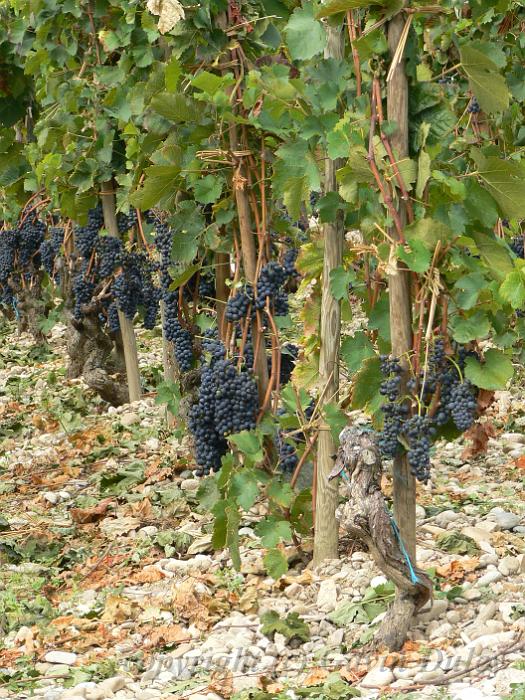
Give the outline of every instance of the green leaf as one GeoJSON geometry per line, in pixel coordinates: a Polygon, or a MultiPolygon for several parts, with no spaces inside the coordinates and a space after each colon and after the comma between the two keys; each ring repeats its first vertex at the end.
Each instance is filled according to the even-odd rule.
{"type": "Polygon", "coordinates": [[[431,252],[427,248],[423,242],[413,238],[408,245],[408,251],[405,246],[399,245],[397,248],[397,254],[400,259],[405,262],[408,268],[418,273],[422,273],[429,269],[431,258],[431,252]]]}
{"type": "Polygon", "coordinates": [[[330,290],[335,299],[339,300],[348,298],[349,290],[349,286],[356,281],[356,274],[352,269],[346,270],[342,267],[338,267],[330,270],[330,290]]]}
{"type": "Polygon", "coordinates": [[[239,547],[239,532],[238,532],[241,519],[237,504],[229,502],[225,509],[226,523],[226,545],[228,546],[233,565],[236,570],[239,571],[241,567],[241,561],[239,547]]]}
{"type": "Polygon", "coordinates": [[[268,497],[280,506],[284,508],[288,508],[294,499],[294,493],[289,483],[274,478],[269,484],[267,492],[268,497]]]}
{"type": "Polygon", "coordinates": [[[142,188],[131,194],[130,201],[133,206],[143,210],[148,209],[158,204],[164,206],[168,209],[174,205],[176,196],[179,189],[179,180],[180,168],[177,166],[154,165],[145,169],[145,179],[142,188]]]}
{"type": "Polygon", "coordinates": [[[510,303],[513,309],[518,309],[525,306],[525,282],[524,269],[516,270],[507,275],[499,290],[500,294],[504,300],[510,303]]]}
{"type": "Polygon", "coordinates": [[[344,338],[341,347],[341,357],[351,374],[358,372],[361,368],[365,360],[375,356],[374,346],[364,331],[358,331],[351,337],[344,338]]]}
{"type": "Polygon", "coordinates": [[[203,480],[200,484],[197,493],[197,498],[199,501],[206,509],[211,511],[212,509],[219,500],[221,496],[215,477],[211,476],[203,480]]]}
{"type": "Polygon", "coordinates": [[[169,61],[166,65],[165,72],[165,82],[166,90],[170,93],[175,93],[177,88],[178,83],[182,70],[179,59],[175,56],[172,56],[169,61]]]}
{"type": "Polygon", "coordinates": [[[490,193],[497,202],[505,216],[510,219],[523,217],[523,203],[525,199],[525,168],[521,163],[513,162],[496,157],[483,157],[478,150],[471,153],[477,162],[479,176],[490,193]]]}
{"type": "Polygon", "coordinates": [[[286,558],[282,551],[276,548],[268,550],[263,559],[263,563],[270,576],[276,580],[286,573],[288,569],[288,563],[286,558]]]}
{"type": "Polygon", "coordinates": [[[221,77],[207,71],[201,71],[192,79],[192,85],[198,89],[212,96],[216,93],[219,88],[223,85],[224,79],[221,77]]]}
{"type": "Polygon", "coordinates": [[[420,152],[418,160],[418,167],[416,187],[416,198],[420,200],[422,199],[426,185],[431,175],[431,164],[432,160],[426,150],[422,149],[420,152]]]}
{"type": "Polygon", "coordinates": [[[438,241],[446,242],[452,238],[452,232],[449,227],[436,220],[429,218],[423,218],[406,227],[405,232],[406,239],[410,242],[415,241],[421,242],[426,246],[428,250],[433,251],[438,241]]]}
{"type": "Polygon", "coordinates": [[[362,604],[349,601],[345,601],[338,606],[335,610],[328,615],[328,620],[334,624],[343,627],[351,623],[361,624],[365,624],[370,621],[362,604]]]}
{"type": "Polygon", "coordinates": [[[454,286],[455,290],[460,290],[456,296],[456,302],[459,308],[465,310],[471,309],[477,302],[480,292],[487,287],[488,282],[484,275],[480,273],[471,273],[473,274],[466,275],[457,280],[454,286]]]}
{"type": "Polygon", "coordinates": [[[379,390],[382,380],[379,357],[375,356],[364,361],[362,368],[355,377],[352,401],[352,407],[364,409],[371,413],[375,412],[383,402],[379,390]]]}
{"type": "Polygon", "coordinates": [[[245,469],[233,475],[230,490],[230,495],[235,498],[237,501],[245,511],[249,511],[255,502],[259,492],[257,480],[253,472],[247,469],[245,469]]]}
{"type": "Polygon", "coordinates": [[[489,114],[502,111],[508,108],[510,95],[504,78],[500,75],[497,65],[481,51],[469,45],[463,45],[460,50],[461,63],[469,79],[470,88],[476,97],[482,110],[489,114]]]}
{"type": "Polygon", "coordinates": [[[292,537],[292,533],[290,523],[284,520],[279,520],[273,516],[269,516],[264,520],[259,522],[255,528],[255,532],[260,539],[263,546],[270,548],[274,547],[282,541],[290,541],[292,537]]]}
{"type": "Polygon", "coordinates": [[[504,390],[513,374],[513,367],[511,359],[502,352],[496,349],[490,349],[485,352],[484,358],[484,362],[480,363],[475,357],[469,357],[466,359],[465,376],[476,386],[482,389],[491,390],[504,390]]]}
{"type": "Polygon", "coordinates": [[[169,286],[169,291],[174,291],[187,282],[195,275],[195,273],[201,269],[201,263],[196,263],[187,267],[184,271],[177,275],[173,277],[172,281],[169,286]]]}
{"type": "Polygon", "coordinates": [[[202,107],[194,100],[180,93],[173,93],[165,92],[154,96],[151,101],[150,105],[153,110],[165,118],[175,123],[188,122],[191,124],[198,123],[202,116],[202,107]]]}
{"type": "Polygon", "coordinates": [[[513,260],[506,246],[501,240],[496,238],[491,234],[487,234],[476,231],[472,231],[471,235],[475,242],[480,256],[486,264],[488,272],[495,278],[501,281],[511,272],[515,270],[513,260]]]}
{"type": "Polygon", "coordinates": [[[453,533],[440,535],[436,540],[436,544],[438,548],[452,553],[463,555],[473,555],[478,553],[479,549],[475,541],[471,537],[464,535],[457,531],[451,532],[453,533]]]}
{"type": "Polygon", "coordinates": [[[344,203],[338,192],[331,191],[333,192],[329,192],[319,199],[317,206],[319,214],[319,219],[320,223],[325,223],[334,221],[336,217],[337,211],[341,208],[344,203]]]}
{"type": "Polygon", "coordinates": [[[324,51],[327,39],[325,31],[321,23],[314,18],[312,4],[306,4],[302,7],[296,8],[284,29],[288,49],[293,60],[306,60],[310,59],[324,51]]]}
{"type": "Polygon", "coordinates": [[[244,430],[244,431],[228,436],[228,440],[234,444],[240,452],[255,462],[261,461],[264,456],[262,448],[261,439],[260,435],[253,431],[244,430]]]}
{"type": "Polygon", "coordinates": [[[197,201],[203,204],[211,204],[216,202],[219,198],[222,191],[223,183],[221,179],[210,174],[209,174],[194,184],[194,196],[197,201]]]}
{"type": "Polygon", "coordinates": [[[487,336],[490,330],[491,326],[489,319],[486,313],[482,311],[478,311],[473,315],[469,317],[463,318],[459,316],[454,316],[450,324],[453,338],[458,343],[464,344],[476,339],[481,339],[487,336]]]}
{"type": "Polygon", "coordinates": [[[342,410],[337,404],[330,402],[323,407],[323,414],[327,424],[330,426],[331,434],[337,446],[339,443],[339,435],[344,427],[348,424],[348,418],[342,410]]]}

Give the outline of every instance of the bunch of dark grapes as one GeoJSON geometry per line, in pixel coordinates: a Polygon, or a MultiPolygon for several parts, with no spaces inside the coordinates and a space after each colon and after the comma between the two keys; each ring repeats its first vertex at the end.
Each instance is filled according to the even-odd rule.
{"type": "Polygon", "coordinates": [[[252,286],[248,284],[236,292],[227,302],[225,313],[225,317],[228,322],[234,322],[239,321],[247,316],[250,306],[254,303],[252,286]]]}
{"type": "Polygon", "coordinates": [[[479,103],[476,97],[474,95],[471,99],[467,108],[467,112],[471,114],[478,114],[481,110],[479,103]]]}
{"type": "Polygon", "coordinates": [[[120,326],[117,303],[111,302],[107,309],[107,322],[110,332],[116,333],[120,330],[120,326]]]}
{"type": "Polygon", "coordinates": [[[430,450],[432,442],[432,438],[436,432],[431,420],[426,416],[414,415],[405,422],[404,429],[404,433],[409,444],[409,448],[407,451],[407,458],[414,476],[420,481],[426,483],[430,475],[430,450]]]}
{"type": "Polygon", "coordinates": [[[90,302],[92,298],[94,290],[94,285],[92,281],[87,278],[87,271],[84,267],[73,279],[73,285],[72,285],[75,302],[73,314],[75,319],[79,321],[83,315],[82,307],[90,302]]]}
{"type": "Polygon", "coordinates": [[[284,431],[279,431],[277,438],[278,456],[278,466],[283,473],[293,473],[299,461],[299,457],[295,446],[289,442],[286,441],[286,437],[284,431]]]}
{"type": "Polygon", "coordinates": [[[282,386],[286,384],[290,379],[295,366],[299,351],[299,348],[295,345],[288,343],[283,346],[281,354],[280,375],[280,385],[282,386]]]}
{"type": "Polygon", "coordinates": [[[96,241],[96,248],[99,266],[98,270],[100,277],[105,278],[110,277],[116,269],[122,265],[124,258],[124,250],[122,242],[119,238],[112,236],[99,236],[96,241]]]}
{"type": "Polygon", "coordinates": [[[523,236],[515,236],[510,243],[510,247],[517,257],[522,259],[525,257],[524,252],[524,240],[523,236]]]}
{"type": "Polygon", "coordinates": [[[117,215],[117,224],[119,233],[121,234],[125,233],[134,226],[135,226],[138,220],[137,213],[135,209],[131,209],[128,215],[122,212],[117,215]]]}
{"type": "Polygon", "coordinates": [[[215,299],[215,281],[213,275],[210,273],[206,273],[201,276],[199,282],[199,297],[202,299],[215,299]]]}
{"type": "Polygon", "coordinates": [[[257,280],[255,306],[258,309],[264,309],[267,299],[272,301],[286,281],[287,276],[283,267],[278,263],[273,260],[264,265],[257,280]]]}
{"type": "Polygon", "coordinates": [[[182,326],[178,318],[178,307],[175,295],[172,295],[167,301],[165,296],[164,329],[164,335],[166,340],[173,343],[175,358],[181,372],[187,372],[192,368],[193,362],[193,340],[191,332],[182,326]]]}
{"type": "Polygon", "coordinates": [[[474,422],[476,413],[477,403],[474,396],[473,385],[467,380],[454,385],[450,393],[450,397],[448,409],[456,427],[463,432],[469,429],[474,422]]]}
{"type": "Polygon", "coordinates": [[[18,231],[15,229],[10,229],[0,232],[0,284],[6,285],[12,273],[14,268],[16,251],[18,246],[18,231]]]}
{"type": "Polygon", "coordinates": [[[86,226],[77,226],[74,233],[75,246],[79,254],[84,258],[89,259],[95,247],[99,231],[103,225],[103,216],[101,207],[97,207],[88,211],[88,221],[86,226]]]}
{"type": "Polygon", "coordinates": [[[388,399],[387,403],[383,405],[382,409],[384,416],[383,428],[379,436],[379,446],[382,453],[385,457],[393,458],[400,452],[401,446],[399,439],[403,431],[403,426],[408,416],[409,408],[403,402],[400,394],[402,369],[398,359],[382,355],[380,359],[380,368],[384,378],[380,386],[380,393],[388,399]]]}
{"type": "Polygon", "coordinates": [[[198,399],[190,411],[189,427],[194,439],[196,458],[199,467],[197,475],[205,474],[220,467],[222,457],[227,451],[226,435],[255,428],[258,405],[257,385],[252,373],[246,370],[238,370],[232,361],[227,359],[224,345],[215,338],[213,332],[206,332],[203,344],[205,354],[201,362],[201,382],[198,399]]]}
{"type": "Polygon", "coordinates": [[[53,275],[56,254],[49,240],[44,240],[40,247],[40,253],[41,263],[45,271],[51,276],[53,275]]]}
{"type": "Polygon", "coordinates": [[[285,274],[289,277],[298,277],[299,275],[295,265],[299,252],[297,248],[289,248],[285,253],[283,257],[283,267],[285,274]]]}
{"type": "Polygon", "coordinates": [[[35,267],[39,267],[39,260],[34,260],[35,256],[39,253],[40,247],[44,239],[46,228],[44,223],[36,218],[28,217],[18,229],[18,263],[21,268],[26,268],[32,261],[35,267]]]}
{"type": "Polygon", "coordinates": [[[50,243],[52,248],[56,256],[59,253],[64,239],[64,227],[50,227],[50,243]]]}

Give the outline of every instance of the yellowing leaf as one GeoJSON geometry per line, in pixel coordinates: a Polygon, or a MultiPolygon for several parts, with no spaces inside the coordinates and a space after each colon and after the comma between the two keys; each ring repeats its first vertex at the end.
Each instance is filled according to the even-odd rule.
{"type": "Polygon", "coordinates": [[[178,0],[148,0],[147,7],[152,14],[159,15],[158,30],[162,35],[168,32],[179,22],[185,18],[184,8],[178,0]]]}

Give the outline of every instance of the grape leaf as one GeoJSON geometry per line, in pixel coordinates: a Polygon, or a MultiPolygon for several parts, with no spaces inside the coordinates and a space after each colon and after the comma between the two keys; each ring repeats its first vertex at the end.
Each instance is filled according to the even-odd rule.
{"type": "Polygon", "coordinates": [[[230,493],[231,496],[236,498],[237,501],[245,511],[249,511],[255,502],[259,492],[257,481],[254,474],[249,469],[245,469],[242,471],[238,472],[233,476],[231,484],[230,493]]]}
{"type": "Polygon", "coordinates": [[[502,352],[496,349],[490,349],[485,354],[483,364],[473,357],[466,358],[465,376],[476,386],[482,389],[493,390],[502,390],[506,388],[508,382],[513,374],[513,367],[511,359],[502,352]]]}
{"type": "Polygon", "coordinates": [[[513,309],[517,309],[522,308],[525,304],[525,284],[524,271],[523,270],[516,270],[508,274],[500,287],[500,293],[503,298],[506,301],[510,303],[513,309]]]}
{"type": "Polygon", "coordinates": [[[286,558],[282,551],[276,548],[268,550],[263,559],[264,566],[272,578],[278,579],[288,571],[288,563],[286,558]]]}
{"type": "Polygon", "coordinates": [[[354,373],[360,370],[365,360],[369,359],[375,355],[374,347],[368,337],[363,331],[358,331],[354,336],[344,338],[341,347],[341,357],[347,366],[350,373],[354,373]]]}
{"type": "Polygon", "coordinates": [[[274,547],[281,541],[290,541],[292,537],[292,533],[290,523],[284,520],[277,520],[274,516],[269,516],[264,520],[259,522],[256,526],[255,531],[258,537],[260,537],[262,545],[265,547],[274,547]]]}
{"type": "Polygon", "coordinates": [[[493,156],[485,158],[477,151],[473,151],[472,155],[477,161],[479,176],[487,189],[499,205],[505,216],[510,219],[523,217],[523,203],[525,199],[525,169],[521,163],[513,162],[493,156]]]}
{"type": "Polygon", "coordinates": [[[461,63],[469,79],[469,83],[472,91],[476,97],[482,110],[489,114],[505,110],[509,104],[509,92],[504,78],[500,75],[497,65],[481,51],[473,48],[469,45],[463,45],[460,50],[461,63]]]}
{"type": "Polygon", "coordinates": [[[452,319],[451,324],[452,335],[453,339],[459,343],[464,344],[470,341],[483,338],[488,335],[491,325],[488,316],[484,311],[479,311],[470,317],[464,318],[456,316],[452,319]]]}
{"type": "Polygon", "coordinates": [[[314,18],[312,5],[310,4],[295,9],[284,30],[286,37],[286,41],[292,60],[307,60],[323,52],[327,40],[325,31],[321,23],[314,18]]]}
{"type": "Polygon", "coordinates": [[[211,204],[216,202],[219,198],[221,194],[223,184],[221,179],[210,174],[197,181],[194,186],[194,194],[195,200],[203,204],[211,204]]]}

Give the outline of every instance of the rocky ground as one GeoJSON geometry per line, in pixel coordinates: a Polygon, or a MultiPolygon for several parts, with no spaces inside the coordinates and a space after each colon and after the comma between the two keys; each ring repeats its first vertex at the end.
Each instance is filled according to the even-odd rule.
{"type": "MultiPolygon", "coordinates": [[[[402,653],[380,656],[366,652],[366,644],[391,601],[394,592],[364,552],[350,550],[314,571],[289,547],[290,571],[277,582],[266,576],[253,527],[260,505],[242,522],[241,572],[234,571],[228,553],[211,550],[211,518],[195,497],[199,482],[193,476],[184,437],[167,431],[163,409],[151,394],[133,405],[109,410],[79,382],[67,382],[64,372],[64,327],[54,328],[49,350],[36,350],[28,338],[5,334],[0,340],[0,624],[4,636],[0,649],[0,698],[40,697],[46,700],[76,700],[189,698],[196,700],[240,697],[270,698],[347,698],[360,692],[363,697],[414,698],[425,696],[470,700],[525,697],[525,432],[525,402],[522,388],[500,393],[486,421],[496,429],[485,454],[470,458],[463,443],[440,443],[434,458],[434,482],[418,490],[418,562],[431,573],[436,587],[433,607],[420,612],[402,653]]],[[[147,333],[141,337],[140,353],[146,379],[153,386],[162,366],[159,339],[147,333]]]]}

